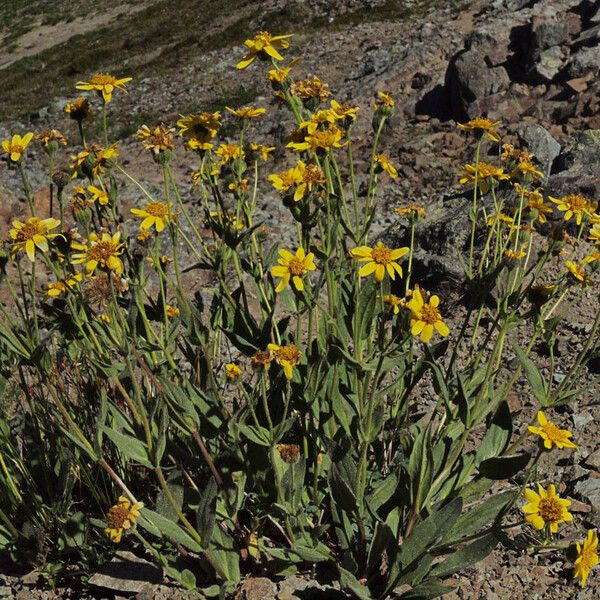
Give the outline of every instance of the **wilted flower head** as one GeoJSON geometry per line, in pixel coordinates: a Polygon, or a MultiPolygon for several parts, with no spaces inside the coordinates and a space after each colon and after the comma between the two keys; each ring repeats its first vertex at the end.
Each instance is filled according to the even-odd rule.
{"type": "Polygon", "coordinates": [[[229,380],[237,380],[242,374],[242,370],[239,366],[234,363],[229,363],[225,365],[225,371],[226,375],[229,380]]]}
{"type": "Polygon", "coordinates": [[[216,135],[221,125],[221,117],[220,112],[203,112],[193,115],[183,116],[177,121],[177,125],[180,129],[179,134],[188,139],[188,145],[191,149],[204,150],[212,148],[211,141],[216,135]]]}
{"type": "Polygon", "coordinates": [[[56,151],[58,144],[67,145],[67,140],[59,130],[55,129],[44,131],[36,135],[36,139],[49,151],[56,151]]]}
{"type": "Polygon", "coordinates": [[[395,110],[395,102],[391,95],[383,91],[378,91],[374,106],[377,112],[383,115],[388,116],[392,115],[395,110]]]}
{"type": "Polygon", "coordinates": [[[300,446],[296,444],[277,444],[276,448],[281,457],[284,462],[289,463],[295,463],[299,460],[300,456],[300,446]]]}
{"type": "Polygon", "coordinates": [[[321,81],[316,75],[311,78],[297,82],[292,85],[290,90],[291,94],[299,98],[305,103],[314,100],[320,102],[325,102],[331,95],[328,84],[321,81]]]}
{"type": "Polygon", "coordinates": [[[148,126],[144,125],[136,132],[136,137],[141,141],[143,146],[152,152],[155,157],[166,152],[174,151],[174,141],[173,137],[174,129],[170,128],[163,124],[160,124],[151,129],[148,126]]]}
{"type": "Polygon", "coordinates": [[[426,219],[427,215],[426,209],[422,205],[414,203],[412,203],[405,207],[397,207],[393,210],[401,216],[401,217],[405,217],[411,220],[414,219],[426,219]]]}
{"type": "Polygon", "coordinates": [[[273,354],[277,363],[283,368],[285,376],[288,380],[291,380],[293,376],[293,367],[301,363],[301,352],[294,344],[290,344],[283,346],[275,344],[269,344],[268,348],[273,354]]]}
{"type": "Polygon", "coordinates": [[[262,144],[250,143],[249,148],[249,158],[255,158],[255,156],[260,156],[262,160],[266,162],[270,157],[271,159],[271,154],[275,151],[275,147],[269,147],[262,144]]]}
{"type": "Polygon", "coordinates": [[[386,153],[380,153],[375,155],[376,171],[380,172],[383,171],[387,172],[391,178],[396,178],[398,174],[396,169],[390,162],[386,153]]]}

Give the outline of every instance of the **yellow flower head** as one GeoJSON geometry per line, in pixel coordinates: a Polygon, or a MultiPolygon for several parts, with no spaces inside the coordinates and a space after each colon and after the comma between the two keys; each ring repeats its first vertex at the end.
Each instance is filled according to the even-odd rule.
{"type": "Polygon", "coordinates": [[[110,271],[115,271],[118,275],[122,274],[124,267],[123,263],[120,257],[124,250],[125,245],[120,242],[120,231],[111,236],[108,232],[102,232],[100,235],[93,233],[89,236],[87,244],[72,243],[72,249],[80,251],[73,254],[72,259],[73,264],[85,264],[86,275],[91,276],[97,267],[110,271]]]}
{"type": "Polygon", "coordinates": [[[504,169],[481,161],[478,165],[474,164],[467,164],[462,167],[464,173],[459,180],[462,185],[469,185],[473,184],[477,181],[482,193],[486,194],[492,185],[501,180],[506,180],[510,178],[504,171],[504,169]]]}
{"type": "Polygon", "coordinates": [[[351,255],[361,262],[367,263],[361,267],[358,275],[362,277],[374,274],[376,280],[380,282],[384,279],[386,272],[393,281],[397,273],[402,278],[402,269],[397,260],[409,252],[409,248],[405,247],[396,249],[389,248],[379,241],[374,248],[363,246],[355,248],[351,250],[351,255]]]}
{"type": "Polygon", "coordinates": [[[291,380],[293,376],[293,367],[301,363],[301,353],[297,347],[293,344],[282,346],[275,344],[268,344],[268,348],[273,354],[277,363],[283,368],[285,376],[288,380],[291,380]]]}
{"type": "Polygon", "coordinates": [[[295,170],[299,180],[299,184],[294,194],[294,201],[298,201],[302,199],[307,191],[311,193],[314,187],[325,184],[326,180],[325,175],[321,168],[316,165],[311,163],[307,164],[299,160],[295,170]]]}
{"type": "Polygon", "coordinates": [[[500,142],[500,137],[496,131],[496,128],[502,124],[499,122],[493,122],[486,118],[475,118],[464,124],[458,124],[458,128],[464,131],[472,132],[475,136],[477,140],[484,136],[495,142],[500,142]]]}
{"type": "Polygon", "coordinates": [[[382,153],[375,155],[376,169],[378,171],[384,171],[388,173],[391,178],[396,178],[398,174],[396,169],[390,162],[386,153],[382,153]]]}
{"type": "Polygon", "coordinates": [[[295,463],[299,460],[300,456],[300,446],[296,444],[277,444],[276,447],[277,452],[279,453],[283,461],[289,464],[291,463],[295,463]]]}
{"type": "Polygon", "coordinates": [[[76,273],[64,279],[49,283],[45,295],[45,299],[47,300],[58,297],[71,291],[82,279],[81,273],[76,273]]]}
{"type": "Polygon", "coordinates": [[[402,217],[405,217],[411,220],[414,219],[426,219],[427,215],[425,208],[421,204],[412,203],[405,207],[399,207],[392,209],[402,217]]]}
{"type": "Polygon", "coordinates": [[[589,254],[582,259],[582,264],[591,264],[595,265],[595,263],[600,262],[600,251],[594,251],[589,254]]]}
{"type": "Polygon", "coordinates": [[[493,226],[497,223],[502,223],[508,226],[514,226],[514,218],[504,213],[501,212],[497,214],[492,214],[488,216],[487,223],[488,226],[493,226]]]}
{"type": "Polygon", "coordinates": [[[547,420],[543,412],[539,410],[537,417],[540,426],[529,426],[528,430],[532,433],[539,436],[543,441],[545,448],[549,450],[554,446],[560,449],[565,448],[575,449],[579,448],[568,438],[572,438],[572,433],[567,430],[561,430],[553,423],[547,420]]]}
{"type": "Polygon", "coordinates": [[[211,139],[215,137],[221,125],[221,117],[220,112],[203,112],[193,115],[183,116],[177,121],[177,125],[180,129],[179,133],[183,137],[198,144],[208,144],[211,139]]]}
{"type": "Polygon", "coordinates": [[[578,556],[574,563],[575,567],[574,573],[574,577],[580,579],[580,586],[583,587],[586,585],[587,579],[592,569],[599,564],[598,549],[598,536],[596,530],[589,530],[585,539],[581,545],[578,541],[576,545],[578,556]]]}
{"type": "Polygon", "coordinates": [[[308,134],[312,134],[319,129],[323,129],[327,130],[337,120],[332,110],[327,109],[325,110],[320,110],[313,114],[309,120],[301,122],[299,126],[300,130],[306,129],[308,134]]]}
{"type": "Polygon", "coordinates": [[[330,112],[334,115],[335,119],[344,123],[345,124],[353,123],[356,119],[359,108],[350,104],[346,103],[342,104],[338,103],[335,99],[332,99],[330,103],[330,112]]]}
{"type": "Polygon", "coordinates": [[[149,150],[155,155],[158,155],[167,151],[172,151],[174,148],[174,142],[173,137],[174,129],[170,128],[163,124],[161,124],[151,129],[144,124],[136,133],[136,137],[141,141],[143,146],[149,150]]]}
{"type": "Polygon", "coordinates": [[[171,203],[168,204],[163,202],[150,202],[142,209],[131,209],[131,213],[137,217],[144,219],[140,225],[140,229],[147,230],[155,227],[157,234],[164,230],[165,224],[170,222],[172,218],[171,203]]]}
{"type": "Polygon", "coordinates": [[[166,305],[165,310],[166,314],[168,318],[175,318],[179,316],[180,312],[179,308],[175,307],[171,305],[166,305]]]}
{"type": "Polygon", "coordinates": [[[392,115],[395,109],[395,102],[391,95],[383,91],[379,91],[376,99],[374,105],[376,111],[384,115],[388,116],[392,115]]]}
{"type": "Polygon", "coordinates": [[[557,533],[559,523],[570,521],[574,518],[567,509],[571,502],[558,496],[554,484],[549,484],[547,491],[538,483],[538,494],[530,489],[525,489],[524,494],[528,503],[522,506],[521,510],[525,513],[525,520],[531,524],[536,529],[540,530],[547,526],[549,527],[551,533],[557,533]]]}
{"type": "Polygon", "coordinates": [[[37,135],[36,138],[45,148],[53,149],[57,148],[58,144],[67,145],[67,140],[60,131],[56,129],[49,130],[44,131],[37,135]]]}
{"type": "Polygon", "coordinates": [[[97,202],[103,206],[107,205],[109,202],[109,197],[107,193],[103,190],[93,185],[89,185],[87,190],[92,194],[91,203],[97,202]]]}
{"type": "Polygon", "coordinates": [[[244,120],[249,120],[256,119],[260,117],[266,113],[266,108],[255,108],[251,106],[241,107],[243,108],[233,109],[227,106],[226,109],[233,114],[238,118],[244,120]]]}
{"type": "Polygon", "coordinates": [[[277,68],[269,70],[267,74],[268,79],[273,85],[273,87],[277,87],[282,86],[288,77],[291,71],[302,59],[302,57],[297,57],[290,62],[287,67],[281,66],[277,68]]]}
{"type": "Polygon", "coordinates": [[[112,98],[112,93],[117,89],[125,91],[125,84],[131,81],[132,77],[129,77],[118,79],[109,74],[101,73],[95,73],[88,82],[78,82],[75,87],[80,90],[88,91],[95,90],[102,98],[105,103],[111,102],[112,98]]]}
{"type": "Polygon", "coordinates": [[[249,39],[244,42],[248,49],[247,53],[237,65],[237,69],[246,69],[257,57],[263,59],[270,57],[276,60],[283,60],[283,56],[278,52],[278,49],[285,49],[289,47],[288,38],[293,37],[290,35],[273,36],[269,33],[263,31],[256,35],[253,39],[249,39]]]}
{"type": "Polygon", "coordinates": [[[242,149],[239,145],[231,143],[221,144],[218,147],[214,154],[220,157],[220,164],[224,165],[231,161],[239,159],[243,157],[243,153],[242,149]]]}
{"type": "Polygon", "coordinates": [[[271,158],[271,154],[275,151],[275,147],[268,147],[262,144],[250,143],[249,148],[249,154],[253,155],[260,156],[262,160],[266,162],[271,158]]]}
{"type": "Polygon", "coordinates": [[[225,371],[226,375],[229,380],[237,380],[242,374],[242,370],[237,364],[233,363],[229,363],[225,365],[225,371]]]}
{"type": "Polygon", "coordinates": [[[308,135],[301,141],[293,141],[287,144],[287,147],[299,152],[310,150],[316,153],[323,154],[330,152],[332,148],[339,148],[345,146],[347,142],[342,143],[342,131],[337,127],[333,126],[329,129],[325,130],[318,130],[313,133],[308,135]]]}
{"type": "Polygon", "coordinates": [[[119,543],[122,538],[123,532],[135,524],[137,519],[140,515],[140,511],[144,506],[142,502],[138,502],[133,505],[125,496],[120,496],[117,503],[111,507],[106,516],[107,526],[104,531],[114,543],[119,543]]]}
{"type": "Polygon", "coordinates": [[[56,219],[52,218],[41,220],[35,217],[31,217],[24,223],[18,220],[12,221],[13,228],[9,230],[9,234],[12,239],[12,250],[13,254],[20,250],[24,249],[30,261],[34,262],[36,248],[44,252],[49,251],[48,241],[62,234],[50,233],[50,230],[54,229],[60,225],[60,221],[56,219]]]}
{"type": "Polygon", "coordinates": [[[306,254],[303,247],[299,247],[295,255],[284,249],[279,249],[279,254],[278,265],[273,267],[271,272],[274,277],[280,277],[281,280],[275,290],[276,292],[280,292],[287,287],[291,278],[293,286],[296,290],[301,291],[305,290],[302,278],[307,272],[316,270],[313,253],[306,254]]]}
{"type": "Polygon", "coordinates": [[[600,223],[595,223],[589,231],[589,239],[594,242],[595,246],[600,246],[600,223]]]}
{"type": "Polygon", "coordinates": [[[68,103],[64,107],[64,111],[68,114],[70,118],[76,121],[80,122],[89,117],[90,113],[90,109],[89,102],[87,98],[81,97],[73,101],[68,103]]]}
{"type": "Polygon", "coordinates": [[[581,225],[584,216],[590,217],[595,208],[590,200],[578,194],[570,194],[559,199],[550,197],[549,198],[552,202],[556,204],[558,209],[563,212],[565,221],[569,221],[575,215],[577,225],[581,225]]]}
{"type": "Polygon", "coordinates": [[[547,218],[546,215],[553,214],[553,208],[544,202],[544,198],[540,190],[538,189],[529,190],[523,187],[519,183],[515,183],[515,190],[518,196],[527,200],[527,207],[532,213],[533,217],[541,223],[547,222],[547,218]]]}
{"type": "Polygon", "coordinates": [[[406,307],[406,300],[397,296],[393,294],[385,295],[383,299],[385,303],[389,305],[393,309],[393,313],[397,315],[400,311],[400,308],[406,307]]]}
{"type": "Polygon", "coordinates": [[[278,173],[269,175],[268,178],[276,189],[283,192],[286,192],[293,186],[302,182],[302,178],[296,166],[285,171],[278,173]]]}
{"type": "Polygon", "coordinates": [[[525,162],[532,162],[534,157],[532,154],[526,151],[522,150],[515,149],[511,144],[506,143],[502,145],[503,151],[501,158],[502,161],[511,161],[516,163],[525,162]]]}
{"type": "Polygon", "coordinates": [[[432,295],[427,302],[424,301],[423,296],[419,288],[416,286],[412,293],[411,299],[407,302],[407,306],[411,311],[411,333],[416,336],[420,336],[421,341],[427,343],[431,340],[434,330],[444,337],[449,335],[449,329],[443,321],[438,308],[439,304],[439,297],[436,295],[432,295]]]}
{"type": "Polygon", "coordinates": [[[591,285],[591,281],[588,276],[583,266],[576,263],[572,261],[566,261],[565,265],[573,278],[585,285],[591,285]]]}
{"type": "Polygon", "coordinates": [[[24,154],[26,148],[34,136],[32,132],[29,132],[22,137],[18,134],[13,135],[11,140],[6,140],[2,141],[2,148],[9,156],[11,161],[18,162],[24,154]]]}
{"type": "Polygon", "coordinates": [[[543,173],[536,168],[532,161],[528,160],[523,160],[518,162],[510,174],[511,179],[521,178],[525,180],[532,181],[536,181],[539,179],[543,179],[544,177],[543,173]]]}
{"type": "Polygon", "coordinates": [[[526,256],[526,252],[519,250],[508,249],[504,251],[504,256],[508,263],[511,264],[516,263],[522,260],[526,256]]]}

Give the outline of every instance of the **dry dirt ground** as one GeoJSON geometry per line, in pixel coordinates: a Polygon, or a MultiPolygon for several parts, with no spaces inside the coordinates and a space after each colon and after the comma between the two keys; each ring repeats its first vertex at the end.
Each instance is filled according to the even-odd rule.
{"type": "MultiPolygon", "coordinates": [[[[73,141],[77,133],[62,111],[65,102],[75,97],[74,83],[100,69],[133,78],[127,95],[119,95],[110,106],[111,136],[120,139],[120,151],[127,169],[158,191],[161,177],[131,134],[142,124],[173,123],[180,113],[253,103],[270,106],[269,115],[250,132],[255,142],[283,141],[291,124],[273,100],[262,69],[252,68],[239,74],[234,67],[241,54],[240,42],[260,29],[295,34],[288,56],[303,56],[297,76],[316,74],[330,85],[337,98],[363,106],[356,133],[359,146],[365,148],[371,136],[372,99],[376,90],[389,90],[398,100],[397,112],[384,132],[383,145],[401,176],[380,189],[377,232],[395,223],[391,207],[416,200],[427,205],[441,193],[456,186],[456,170],[472,151],[455,128],[459,111],[479,111],[503,122],[506,139],[517,142],[524,124],[543,124],[564,149],[578,131],[600,128],[596,82],[599,66],[581,74],[572,64],[572,57],[583,48],[598,49],[595,37],[581,46],[579,35],[593,29],[597,2],[584,0],[530,1],[506,0],[461,2],[358,0],[277,0],[206,3],[200,0],[150,0],[142,2],[56,2],[8,0],[0,11],[0,116],[0,139],[12,132],[58,127],[73,141]],[[519,28],[533,25],[532,36],[540,20],[567,23],[567,34],[542,44],[540,52],[558,48],[550,58],[534,57],[533,71],[552,69],[552,60],[563,60],[555,74],[521,73],[509,59],[523,50],[514,40],[519,28]],[[480,49],[477,78],[491,77],[488,89],[474,90],[479,96],[469,102],[449,98],[448,67],[465,46],[480,49]],[[23,14],[23,4],[29,4],[31,14],[23,14]]],[[[457,591],[446,598],[487,599],[600,598],[600,571],[582,591],[572,582],[569,563],[559,554],[529,554],[527,527],[509,531],[516,547],[499,548],[476,567],[456,577],[457,591]]],[[[562,425],[576,431],[579,452],[553,454],[537,468],[539,481],[556,483],[560,492],[574,501],[575,522],[564,530],[567,539],[578,539],[585,528],[600,527],[600,502],[580,494],[581,482],[600,480],[599,431],[598,384],[577,402],[552,415],[562,425]]],[[[582,333],[597,311],[597,289],[585,292],[560,330],[560,359],[567,362],[578,350],[582,333]]],[[[17,173],[6,162],[0,165],[0,236],[5,240],[8,222],[26,212],[17,173]]],[[[259,208],[272,236],[285,240],[290,235],[289,222],[276,194],[264,185],[259,208]]],[[[27,160],[38,203],[47,203],[44,153],[33,145],[27,160]]],[[[510,400],[521,432],[537,410],[524,382],[510,400]]],[[[21,599],[45,597],[28,583],[8,576],[4,583],[21,599]]],[[[178,176],[186,181],[195,165],[192,157],[179,148],[176,157],[178,176]]],[[[66,167],[77,146],[76,141],[61,154],[58,166],[66,167]]],[[[121,196],[128,206],[138,201],[136,193],[124,186],[121,196]]],[[[549,366],[543,348],[538,348],[540,365],[549,366]]],[[[286,155],[279,152],[276,167],[285,167],[286,155]]],[[[170,592],[156,590],[156,598],[169,597],[170,592]]],[[[583,384],[597,376],[597,371],[588,373],[583,384]]],[[[99,132],[99,118],[89,126],[99,132]]],[[[186,200],[193,206],[193,194],[186,192],[186,200]]],[[[194,279],[190,289],[204,284],[194,279]]],[[[519,521],[517,510],[509,518],[519,521]]]]}

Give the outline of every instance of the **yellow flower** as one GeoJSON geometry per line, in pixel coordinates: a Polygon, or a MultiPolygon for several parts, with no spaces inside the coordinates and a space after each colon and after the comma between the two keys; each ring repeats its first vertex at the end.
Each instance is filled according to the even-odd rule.
{"type": "Polygon", "coordinates": [[[595,245],[600,246],[600,223],[595,223],[589,232],[589,239],[595,243],[595,245]]]}
{"type": "Polygon", "coordinates": [[[302,178],[297,168],[293,167],[285,171],[275,174],[268,175],[268,178],[276,189],[280,191],[286,192],[294,185],[301,183],[302,178]]]}
{"type": "Polygon", "coordinates": [[[274,277],[281,277],[281,280],[275,290],[276,292],[280,292],[288,286],[291,277],[294,288],[299,291],[305,290],[302,278],[307,272],[316,270],[313,253],[306,254],[304,248],[299,247],[295,255],[284,249],[279,249],[279,254],[278,265],[273,267],[271,272],[274,277]]]}
{"type": "Polygon", "coordinates": [[[36,138],[45,148],[53,147],[53,145],[55,149],[59,143],[63,145],[67,145],[67,140],[60,131],[56,129],[44,131],[37,135],[36,138]]]}
{"type": "Polygon", "coordinates": [[[545,203],[543,196],[539,189],[530,190],[523,188],[519,183],[515,183],[515,189],[518,196],[527,200],[527,207],[533,212],[534,218],[538,220],[541,224],[547,222],[546,214],[553,214],[553,208],[545,203]]]}
{"type": "Polygon", "coordinates": [[[596,251],[592,252],[588,255],[582,260],[582,264],[593,264],[600,261],[600,251],[596,251]]]}
{"type": "Polygon", "coordinates": [[[291,380],[293,376],[293,367],[299,364],[301,359],[301,353],[297,347],[293,344],[282,346],[275,344],[268,344],[268,348],[274,355],[275,359],[279,365],[283,368],[285,376],[288,380],[291,380]]]}
{"type": "Polygon", "coordinates": [[[525,489],[524,494],[528,503],[522,506],[521,510],[525,513],[525,520],[531,524],[536,529],[540,530],[549,525],[550,533],[556,533],[560,523],[571,521],[574,517],[568,512],[567,508],[571,503],[570,501],[559,497],[556,493],[555,486],[551,483],[546,491],[539,483],[537,493],[530,489],[525,489]]]}
{"type": "Polygon", "coordinates": [[[253,39],[249,39],[244,42],[248,49],[247,53],[237,65],[237,69],[246,69],[258,57],[262,59],[269,57],[279,60],[284,60],[277,49],[285,49],[289,47],[288,38],[293,37],[289,35],[273,36],[267,32],[263,31],[256,35],[253,39]]]}
{"type": "Polygon", "coordinates": [[[60,225],[60,221],[56,219],[52,218],[41,220],[35,217],[31,217],[24,223],[16,220],[12,222],[13,228],[9,230],[9,234],[13,241],[12,245],[13,253],[24,249],[30,261],[34,263],[36,247],[43,252],[49,251],[48,241],[62,234],[49,233],[50,230],[54,229],[60,225]]]}
{"type": "Polygon", "coordinates": [[[575,566],[574,577],[580,579],[580,586],[583,587],[586,585],[587,579],[591,571],[599,562],[598,551],[598,536],[596,530],[589,530],[585,539],[581,545],[578,541],[576,545],[578,556],[574,563],[575,566]]]}
{"type": "Polygon", "coordinates": [[[107,314],[103,313],[99,315],[99,318],[102,322],[106,324],[110,324],[111,323],[111,319],[107,314]]]}
{"type": "Polygon", "coordinates": [[[482,193],[486,194],[489,190],[492,184],[501,180],[506,180],[510,178],[504,171],[504,169],[481,161],[478,165],[474,164],[467,164],[462,167],[464,173],[460,179],[460,183],[464,185],[470,184],[474,184],[476,179],[482,193]]]}
{"type": "Polygon", "coordinates": [[[120,496],[116,505],[112,506],[106,516],[107,526],[104,531],[113,542],[118,543],[121,541],[123,532],[135,524],[137,519],[140,515],[140,511],[144,505],[141,501],[133,504],[124,496],[120,496]]]}
{"type": "Polygon", "coordinates": [[[529,160],[522,160],[515,166],[510,175],[511,178],[514,179],[521,177],[530,179],[531,181],[535,181],[538,179],[543,179],[544,177],[543,173],[538,170],[533,163],[529,160]]]}
{"type": "Polygon", "coordinates": [[[532,154],[524,150],[518,150],[514,148],[511,144],[506,143],[502,145],[503,151],[501,158],[502,161],[512,161],[517,163],[522,162],[532,162],[534,158],[532,154]]]}
{"type": "Polygon", "coordinates": [[[219,156],[221,165],[227,164],[228,162],[242,158],[243,153],[241,148],[238,144],[228,143],[226,144],[220,144],[216,151],[215,150],[215,155],[219,156]]]}
{"type": "Polygon", "coordinates": [[[234,363],[229,363],[225,365],[225,371],[227,378],[231,380],[235,380],[239,378],[242,374],[242,370],[239,366],[234,363]]]}
{"type": "Polygon", "coordinates": [[[92,90],[96,90],[106,104],[107,103],[111,102],[113,91],[117,89],[125,91],[125,84],[133,79],[129,77],[118,79],[109,74],[101,73],[97,73],[87,82],[78,82],[75,87],[78,89],[86,91],[92,90]]]}
{"type": "Polygon", "coordinates": [[[92,144],[76,155],[72,155],[70,167],[73,172],[72,177],[75,178],[79,176],[83,173],[83,175],[96,177],[103,174],[106,168],[111,166],[113,160],[119,156],[117,148],[117,143],[105,148],[97,144],[92,144]]]}
{"type": "Polygon", "coordinates": [[[389,161],[387,154],[381,153],[375,156],[376,165],[378,170],[382,170],[388,173],[391,178],[396,178],[398,174],[396,169],[389,161]]]}
{"type": "Polygon", "coordinates": [[[522,260],[526,256],[526,252],[517,250],[507,249],[504,253],[505,257],[509,263],[516,263],[522,260]]]}
{"type": "Polygon", "coordinates": [[[298,201],[302,199],[307,191],[312,193],[313,187],[324,184],[326,181],[324,172],[317,166],[309,163],[308,165],[299,160],[297,163],[296,172],[299,178],[299,184],[294,194],[294,201],[298,201]]]}
{"type": "Polygon", "coordinates": [[[363,277],[374,273],[376,280],[380,282],[384,279],[386,271],[393,281],[396,273],[402,278],[402,269],[397,260],[409,252],[409,248],[405,247],[396,249],[389,248],[379,241],[374,248],[363,246],[352,249],[351,254],[361,262],[367,263],[361,267],[359,271],[359,276],[363,277]]]}
{"type": "Polygon", "coordinates": [[[503,223],[511,227],[514,223],[514,218],[502,212],[497,214],[492,214],[488,217],[487,221],[487,225],[491,227],[497,223],[503,223]]]}
{"type": "Polygon", "coordinates": [[[438,309],[439,299],[438,295],[432,295],[426,304],[418,287],[414,288],[411,299],[407,302],[407,306],[411,311],[411,334],[416,336],[419,335],[421,340],[425,343],[429,342],[435,330],[444,337],[449,335],[449,329],[443,321],[440,313],[438,309]]]}
{"type": "Polygon", "coordinates": [[[464,131],[469,131],[473,133],[477,139],[479,139],[484,136],[495,142],[500,142],[500,137],[496,131],[496,129],[502,122],[493,122],[486,118],[475,118],[464,124],[458,124],[458,128],[464,131]]]}
{"type": "Polygon", "coordinates": [[[166,151],[172,151],[174,148],[174,144],[173,135],[174,129],[170,128],[163,124],[161,124],[151,129],[144,124],[136,133],[136,137],[141,141],[143,146],[151,151],[155,156],[166,151]]]}
{"type": "Polygon", "coordinates": [[[170,305],[166,305],[165,310],[167,317],[172,318],[178,317],[180,315],[180,311],[179,308],[170,305]]]}
{"type": "Polygon", "coordinates": [[[27,146],[33,138],[33,132],[29,132],[22,137],[18,134],[13,135],[12,140],[4,140],[2,143],[3,150],[10,156],[10,160],[14,162],[18,162],[24,154],[27,146]]]}
{"type": "Polygon", "coordinates": [[[91,185],[86,189],[91,193],[92,197],[91,202],[95,202],[97,201],[100,205],[104,206],[109,203],[109,197],[107,193],[103,190],[93,185],[91,185]]]}
{"type": "Polygon", "coordinates": [[[395,108],[395,102],[393,98],[387,93],[382,91],[378,91],[377,97],[375,101],[374,106],[377,110],[388,115],[392,114],[395,108]]]}
{"type": "Polygon", "coordinates": [[[563,212],[565,221],[569,220],[575,215],[577,225],[580,225],[584,216],[589,216],[593,213],[591,201],[578,194],[571,194],[558,199],[549,196],[549,199],[556,204],[558,209],[563,212]]]}
{"type": "Polygon", "coordinates": [[[120,231],[111,236],[108,232],[104,232],[99,236],[95,232],[89,236],[87,244],[72,243],[72,248],[81,251],[72,255],[72,264],[81,264],[85,263],[86,275],[88,276],[92,275],[98,266],[109,271],[115,271],[118,275],[122,274],[124,267],[123,263],[120,257],[123,252],[125,245],[120,242],[120,231]]]}
{"type": "Polygon", "coordinates": [[[266,108],[255,108],[251,106],[248,106],[237,109],[233,109],[227,106],[226,109],[240,119],[245,119],[247,120],[256,119],[260,117],[266,113],[266,108]]]}
{"type": "Polygon", "coordinates": [[[251,154],[255,154],[261,157],[264,162],[268,161],[271,156],[270,155],[275,151],[275,147],[268,147],[264,145],[260,144],[250,143],[249,148],[251,154]]]}
{"type": "Polygon", "coordinates": [[[180,130],[179,132],[181,136],[186,138],[199,144],[208,144],[211,139],[215,137],[221,125],[221,117],[220,112],[203,112],[193,115],[183,116],[176,122],[180,130]]]}
{"type": "Polygon", "coordinates": [[[308,134],[312,134],[319,129],[328,129],[330,125],[336,122],[336,117],[332,110],[320,110],[312,115],[308,121],[304,121],[300,123],[299,128],[301,130],[305,128],[308,134]]]}
{"type": "Polygon", "coordinates": [[[544,447],[551,450],[553,446],[555,446],[560,449],[565,448],[577,449],[578,447],[568,438],[572,438],[572,433],[567,430],[561,430],[556,425],[549,421],[547,419],[542,411],[538,411],[537,418],[540,426],[529,426],[528,430],[532,433],[540,436],[544,443],[544,447]]]}
{"type": "Polygon", "coordinates": [[[276,447],[277,452],[279,453],[283,461],[289,464],[291,463],[295,463],[299,460],[300,454],[300,446],[296,444],[277,444],[276,447]]]}
{"type": "Polygon", "coordinates": [[[588,277],[584,267],[572,261],[566,261],[565,265],[572,277],[581,282],[585,285],[591,285],[591,281],[588,277]]]}
{"type": "Polygon", "coordinates": [[[44,297],[47,299],[55,298],[72,290],[82,279],[81,273],[76,273],[64,279],[49,283],[44,297]]]}
{"type": "Polygon", "coordinates": [[[421,204],[412,203],[405,207],[399,207],[392,209],[402,217],[407,217],[410,219],[417,218],[426,219],[427,215],[425,208],[421,204]]]}
{"type": "Polygon", "coordinates": [[[131,213],[140,218],[144,218],[139,229],[147,230],[155,227],[158,234],[165,228],[165,223],[169,223],[172,217],[171,208],[171,204],[160,202],[150,202],[142,209],[131,209],[131,213]]]}
{"type": "Polygon", "coordinates": [[[400,308],[405,306],[406,302],[405,299],[392,294],[388,295],[385,295],[383,299],[385,303],[391,306],[394,314],[399,314],[400,308]]]}
{"type": "Polygon", "coordinates": [[[293,141],[287,144],[287,147],[299,152],[303,151],[310,150],[316,153],[327,153],[333,148],[339,148],[344,146],[347,142],[341,143],[342,131],[336,127],[332,127],[327,130],[317,130],[312,134],[308,135],[301,141],[293,141]]]}
{"type": "Polygon", "coordinates": [[[298,57],[291,60],[287,67],[281,66],[274,69],[269,70],[267,74],[268,79],[274,84],[281,86],[287,78],[292,69],[302,60],[302,57],[298,57]]]}
{"type": "Polygon", "coordinates": [[[80,97],[73,101],[66,104],[63,110],[69,115],[71,119],[81,122],[89,116],[90,112],[89,101],[85,97],[80,97]]]}
{"type": "Polygon", "coordinates": [[[337,120],[347,123],[355,122],[359,108],[350,104],[345,103],[343,104],[338,103],[335,99],[332,99],[330,103],[331,111],[337,120]]]}

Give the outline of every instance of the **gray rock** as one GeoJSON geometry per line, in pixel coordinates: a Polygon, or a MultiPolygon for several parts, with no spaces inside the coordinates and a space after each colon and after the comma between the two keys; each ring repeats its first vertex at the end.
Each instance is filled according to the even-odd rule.
{"type": "Polygon", "coordinates": [[[103,565],[89,580],[90,585],[106,588],[120,592],[136,593],[140,592],[146,587],[148,583],[159,583],[162,579],[162,570],[152,563],[136,556],[133,553],[125,551],[118,551],[110,563],[103,565]]]}
{"type": "Polygon", "coordinates": [[[0,597],[3,598],[12,597],[13,593],[11,588],[8,586],[1,586],[0,589],[0,597]]]}
{"type": "Polygon", "coordinates": [[[533,153],[537,160],[542,166],[542,170],[546,178],[549,176],[554,161],[559,155],[561,151],[561,146],[549,132],[545,128],[536,124],[527,126],[520,132],[520,136],[530,152],[533,153]]]}
{"type": "Polygon", "coordinates": [[[590,466],[600,471],[600,447],[599,449],[593,452],[585,459],[585,463],[590,466]]]}
{"type": "Polygon", "coordinates": [[[596,46],[594,47],[590,47],[582,48],[574,54],[571,57],[568,64],[568,76],[575,78],[582,77],[590,73],[597,74],[600,70],[600,47],[596,46]]]}
{"type": "Polygon", "coordinates": [[[529,51],[529,57],[532,62],[537,61],[543,52],[552,47],[561,45],[568,40],[569,34],[567,22],[555,16],[550,18],[544,17],[533,17],[529,51]]]}
{"type": "Polygon", "coordinates": [[[507,90],[510,84],[510,79],[505,68],[501,66],[488,68],[480,53],[476,49],[464,51],[455,56],[449,65],[446,78],[446,82],[449,92],[452,114],[459,121],[477,116],[474,109],[477,101],[498,93],[507,90]]]}
{"type": "Polygon", "coordinates": [[[567,53],[561,46],[554,46],[541,52],[538,58],[529,73],[530,78],[535,82],[547,83],[552,81],[560,72],[566,63],[567,59],[567,53]]]}
{"type": "Polygon", "coordinates": [[[575,487],[575,492],[592,505],[597,510],[600,506],[600,479],[590,479],[578,482],[575,487]]]}
{"type": "Polygon", "coordinates": [[[274,600],[277,592],[277,587],[275,583],[268,579],[263,577],[258,577],[254,578],[250,578],[243,582],[237,593],[237,597],[246,600],[274,600]]]}
{"type": "Polygon", "coordinates": [[[600,25],[596,25],[592,27],[583,31],[576,39],[571,42],[571,48],[578,48],[582,46],[591,46],[598,43],[600,39],[600,25]]]}
{"type": "Polygon", "coordinates": [[[594,417],[587,411],[583,411],[578,413],[573,414],[572,418],[575,430],[579,430],[579,429],[584,427],[594,420],[594,417]]]}

